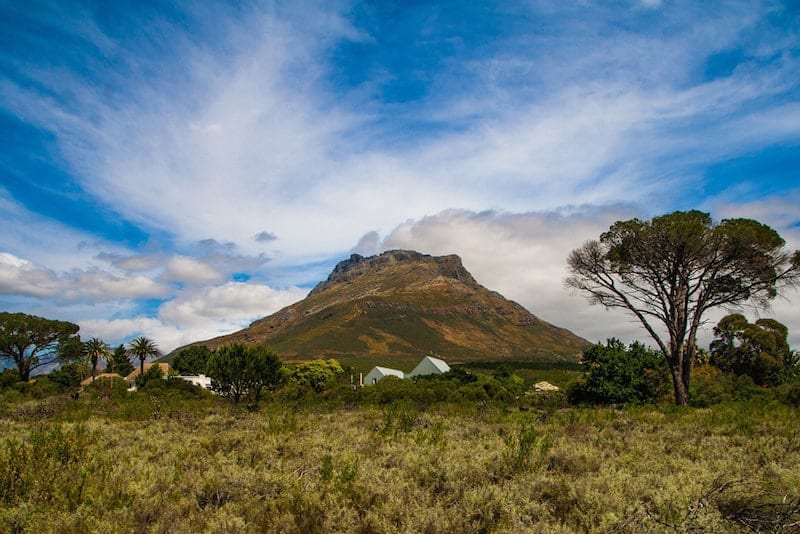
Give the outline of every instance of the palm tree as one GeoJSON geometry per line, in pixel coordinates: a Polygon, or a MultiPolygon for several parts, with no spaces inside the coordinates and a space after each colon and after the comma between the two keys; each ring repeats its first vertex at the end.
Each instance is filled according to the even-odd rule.
{"type": "Polygon", "coordinates": [[[92,368],[92,379],[94,382],[98,361],[102,358],[107,360],[110,356],[109,346],[99,338],[93,337],[84,343],[83,352],[90,360],[92,368]]]}
{"type": "Polygon", "coordinates": [[[129,352],[137,357],[140,361],[140,376],[144,375],[144,362],[149,357],[159,356],[160,352],[154,341],[144,336],[140,336],[129,343],[129,352]]]}

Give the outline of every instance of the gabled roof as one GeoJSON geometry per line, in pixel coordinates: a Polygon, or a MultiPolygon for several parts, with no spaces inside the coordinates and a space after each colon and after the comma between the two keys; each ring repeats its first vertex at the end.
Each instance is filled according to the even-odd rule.
{"type": "Polygon", "coordinates": [[[404,378],[404,372],[399,370],[383,367],[377,366],[372,369],[377,370],[381,375],[386,376],[396,376],[400,378],[404,378]]]}
{"type": "Polygon", "coordinates": [[[420,362],[406,377],[412,377],[436,374],[443,374],[449,371],[450,369],[449,365],[442,360],[431,356],[427,356],[420,361],[420,362]]]}
{"type": "Polygon", "coordinates": [[[450,371],[449,365],[443,360],[431,356],[427,356],[422,360],[423,362],[426,360],[433,364],[433,365],[443,373],[450,371]]]}

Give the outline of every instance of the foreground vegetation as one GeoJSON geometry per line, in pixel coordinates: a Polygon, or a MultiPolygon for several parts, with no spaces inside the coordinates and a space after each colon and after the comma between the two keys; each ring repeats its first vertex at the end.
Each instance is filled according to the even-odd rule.
{"type": "Polygon", "coordinates": [[[352,389],[346,384],[318,392],[291,387],[267,393],[257,408],[232,403],[175,380],[152,381],[132,395],[101,379],[75,400],[65,394],[37,397],[36,390],[6,389],[0,406],[0,531],[15,532],[330,532],[446,532],[535,531],[544,532],[759,531],[792,532],[800,528],[800,437],[797,408],[764,396],[702,408],[678,408],[667,405],[618,408],[567,407],[563,395],[504,400],[499,388],[494,398],[479,394],[476,384],[502,382],[502,374],[457,386],[447,382],[386,380],[370,388],[352,389]],[[441,395],[448,390],[462,396],[448,401],[441,395]]]}

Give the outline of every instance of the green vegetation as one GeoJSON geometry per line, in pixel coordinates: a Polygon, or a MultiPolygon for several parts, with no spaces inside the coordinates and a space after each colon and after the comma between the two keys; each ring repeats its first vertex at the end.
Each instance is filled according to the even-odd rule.
{"type": "Polygon", "coordinates": [[[584,353],[584,362],[587,371],[584,378],[573,387],[570,397],[575,401],[602,404],[624,404],[653,402],[669,392],[669,372],[663,355],[646,347],[642,343],[634,342],[626,349],[623,343],[615,339],[609,339],[605,345],[595,344],[584,353]]]}
{"type": "Polygon", "coordinates": [[[154,341],[144,336],[140,336],[129,343],[128,352],[139,360],[140,364],[140,375],[144,375],[144,363],[149,358],[160,356],[160,352],[154,341]]]}
{"type": "Polygon", "coordinates": [[[591,241],[569,254],[568,263],[571,275],[566,281],[567,285],[585,293],[592,303],[611,308],[622,308],[638,319],[665,356],[672,375],[675,404],[689,405],[689,389],[692,364],[697,355],[696,336],[706,312],[712,308],[748,303],[764,308],[782,289],[800,284],[800,251],[790,252],[784,249],[785,241],[770,227],[749,219],[728,219],[714,225],[709,214],[693,210],[668,214],[645,221],[636,219],[615,222],[597,241],[591,241]],[[662,340],[659,328],[669,333],[662,340]]]}
{"type": "Polygon", "coordinates": [[[135,369],[130,361],[130,355],[125,346],[121,344],[115,349],[111,355],[111,358],[108,362],[107,371],[119,374],[121,377],[126,377],[135,369]]]}
{"type": "Polygon", "coordinates": [[[54,363],[60,359],[59,347],[73,341],[80,341],[77,333],[80,328],[76,325],[68,322],[51,320],[40,317],[19,313],[0,312],[0,361],[6,361],[12,363],[17,369],[20,381],[29,381],[32,372],[40,368],[54,363]]]}
{"type": "Polygon", "coordinates": [[[174,356],[171,363],[171,367],[176,370],[179,374],[188,375],[192,375],[207,374],[206,366],[212,352],[208,347],[201,345],[192,345],[182,350],[174,356]]]}
{"type": "Polygon", "coordinates": [[[110,350],[107,344],[99,338],[93,337],[84,343],[83,354],[89,359],[91,366],[91,375],[93,379],[95,378],[98,365],[100,359],[110,360],[111,356],[110,350]]]}
{"type": "Polygon", "coordinates": [[[206,365],[207,374],[212,378],[212,387],[223,396],[230,397],[236,404],[245,395],[249,395],[253,402],[258,403],[262,390],[273,388],[280,383],[282,376],[281,372],[282,364],[280,360],[270,348],[263,344],[251,345],[247,346],[241,343],[234,343],[229,345],[225,345],[210,354],[206,365]]]}
{"type": "Polygon", "coordinates": [[[14,400],[5,389],[0,411],[0,532],[168,531],[305,532],[353,531],[370,532],[695,532],[791,531],[800,519],[800,433],[796,430],[797,409],[768,398],[718,404],[705,409],[646,406],[619,408],[542,406],[520,411],[514,397],[503,399],[502,387],[492,375],[473,374],[474,381],[443,377],[416,382],[386,379],[371,387],[351,389],[348,384],[332,385],[321,393],[290,400],[284,396],[285,387],[265,394],[258,411],[249,411],[176,379],[150,381],[136,393],[127,393],[119,380],[95,380],[76,401],[59,395],[38,399],[14,389],[14,400]]]}
{"type": "Polygon", "coordinates": [[[788,342],[788,328],[774,319],[765,318],[759,319],[753,324],[749,323],[745,317],[740,314],[732,314],[723,318],[714,329],[715,339],[710,345],[710,362],[724,371],[740,375],[747,375],[758,385],[777,385],[798,377],[798,355],[790,349],[788,342]]]}

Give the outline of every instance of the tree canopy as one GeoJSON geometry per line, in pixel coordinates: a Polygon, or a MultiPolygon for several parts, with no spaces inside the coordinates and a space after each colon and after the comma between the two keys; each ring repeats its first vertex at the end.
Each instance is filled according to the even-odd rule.
{"type": "Polygon", "coordinates": [[[724,371],[751,377],[757,385],[775,385],[781,382],[789,375],[798,372],[795,359],[796,355],[791,350],[788,343],[788,328],[774,319],[762,318],[751,324],[742,314],[730,314],[721,319],[714,329],[715,338],[710,347],[710,362],[724,371]]]}
{"type": "Polygon", "coordinates": [[[192,345],[180,351],[174,358],[171,367],[181,374],[191,375],[202,374],[206,374],[206,368],[207,362],[212,353],[211,349],[203,345],[192,345]]]}
{"type": "Polygon", "coordinates": [[[282,378],[281,370],[282,364],[280,360],[268,346],[261,344],[248,346],[241,343],[233,343],[228,345],[224,345],[213,351],[208,359],[206,366],[207,373],[212,379],[212,387],[222,395],[232,398],[236,404],[244,394],[250,394],[256,403],[263,389],[278,385],[282,378]]]}
{"type": "Polygon", "coordinates": [[[785,243],[778,233],[768,226],[750,219],[728,219],[715,224],[708,213],[693,210],[668,214],[645,221],[637,219],[616,222],[597,240],[589,241],[568,256],[570,275],[565,282],[568,286],[587,294],[591,303],[626,310],[638,319],[666,357],[672,375],[676,404],[688,404],[691,363],[696,351],[696,333],[704,323],[703,316],[710,309],[721,306],[747,304],[763,308],[787,286],[796,285],[800,279],[800,251],[790,252],[785,249],[785,243]]]}
{"type": "Polygon", "coordinates": [[[78,333],[79,327],[73,323],[48,319],[22,313],[0,312],[0,359],[12,362],[17,367],[20,381],[28,381],[33,370],[52,364],[59,360],[59,349],[61,345],[79,340],[78,333]]]}
{"type": "Polygon", "coordinates": [[[100,359],[111,359],[111,353],[108,345],[103,341],[97,337],[93,337],[84,343],[84,352],[89,359],[91,366],[91,374],[93,381],[96,375],[97,366],[100,359]]]}
{"type": "Polygon", "coordinates": [[[149,338],[144,336],[140,336],[129,343],[128,352],[138,358],[140,362],[140,375],[144,375],[144,363],[147,358],[159,356],[160,352],[154,341],[149,338]]]}

